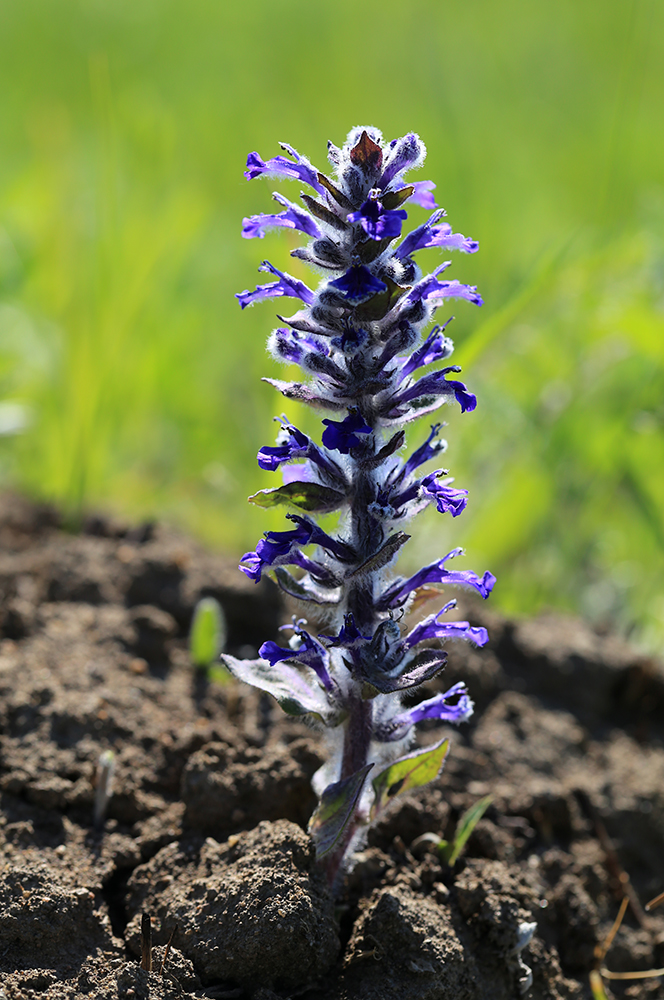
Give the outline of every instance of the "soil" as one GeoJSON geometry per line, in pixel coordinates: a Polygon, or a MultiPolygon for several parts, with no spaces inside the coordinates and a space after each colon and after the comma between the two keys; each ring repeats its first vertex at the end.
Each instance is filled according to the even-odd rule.
{"type": "MultiPolygon", "coordinates": [[[[220,600],[228,621],[228,650],[250,656],[287,616],[274,585],[247,582],[231,561],[161,526],[128,527],[101,517],[91,518],[78,535],[63,531],[56,512],[8,495],[0,501],[0,998],[209,998],[340,1000],[590,1000],[589,972],[626,891],[632,902],[605,962],[614,972],[664,967],[664,907],[645,914],[641,904],[664,890],[664,668],[611,634],[596,632],[581,621],[550,616],[528,621],[503,620],[486,606],[463,600],[458,616],[489,627],[492,641],[485,651],[453,645],[443,683],[465,679],[477,704],[472,722],[452,732],[452,751],[438,781],[395,804],[367,837],[339,901],[331,899],[305,830],[314,802],[309,780],[323,759],[322,739],[258,693],[220,676],[212,681],[188,662],[187,635],[194,605],[205,594],[220,600]],[[441,862],[425,833],[451,837],[461,812],[489,792],[494,799],[453,868],[441,862]],[[93,824],[99,756],[111,749],[116,756],[113,789],[103,824],[93,824]],[[152,972],[140,967],[146,913],[152,917],[152,972]]],[[[607,984],[608,997],[664,997],[661,978],[607,984]]],[[[433,725],[419,735],[424,744],[440,736],[433,725]]]]}

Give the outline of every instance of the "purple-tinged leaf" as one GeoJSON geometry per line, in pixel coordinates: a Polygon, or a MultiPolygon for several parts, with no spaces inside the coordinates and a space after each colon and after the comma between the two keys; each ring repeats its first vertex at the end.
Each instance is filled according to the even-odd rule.
{"type": "Polygon", "coordinates": [[[372,821],[379,813],[395,796],[423,786],[438,777],[443,767],[444,761],[449,749],[449,739],[445,739],[429,748],[417,750],[399,759],[375,776],[372,783],[375,794],[375,800],[371,812],[372,821]]]}
{"type": "Polygon", "coordinates": [[[405,432],[401,430],[396,432],[388,442],[372,457],[364,460],[367,468],[373,469],[379,466],[388,458],[401,448],[405,442],[405,432]]]}
{"type": "Polygon", "coordinates": [[[383,153],[380,146],[369,136],[366,130],[364,130],[357,142],[350,151],[350,160],[353,165],[358,166],[368,173],[374,173],[381,169],[383,161],[383,153]]]}
{"type": "Polygon", "coordinates": [[[368,764],[348,778],[330,785],[323,791],[320,801],[309,822],[308,831],[315,843],[317,861],[329,855],[342,840],[343,835],[354,815],[368,774],[374,765],[368,764]]]}
{"type": "Polygon", "coordinates": [[[381,196],[380,200],[384,208],[388,210],[395,210],[400,208],[402,204],[409,200],[415,191],[415,185],[409,185],[385,193],[381,196]]]}

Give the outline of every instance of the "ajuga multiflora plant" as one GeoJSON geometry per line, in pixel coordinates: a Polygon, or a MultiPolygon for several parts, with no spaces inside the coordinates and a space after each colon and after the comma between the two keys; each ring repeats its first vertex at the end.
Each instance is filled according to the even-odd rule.
{"type": "Polygon", "coordinates": [[[453,231],[434,201],[432,182],[406,183],[404,173],[422,164],[426,148],[415,133],[387,143],[376,128],[353,128],[342,148],[328,145],[332,177],[321,173],[291,147],[283,144],[286,153],[265,161],[256,153],[248,155],[246,178],[267,175],[298,180],[310,189],[301,195],[303,207],[278,194],[273,195],[284,211],[245,218],[242,236],[262,238],[271,227],[285,227],[305,233],[309,243],[291,253],[323,275],[316,291],[266,261],[259,267],[276,279],[237,296],[242,308],[264,300],[283,297],[299,300],[299,309],[272,332],[267,347],[278,361],[304,369],[303,381],[266,380],[288,400],[297,400],[326,413],[320,445],[281,415],[276,445],[260,448],[258,466],[283,474],[282,485],[255,494],[250,500],[266,508],[282,504],[291,509],[289,530],[266,532],[254,551],[244,554],[240,568],[255,582],[269,569],[284,592],[314,608],[326,634],[311,634],[304,619],[293,618],[289,643],[264,642],[255,661],[222,657],[234,676],[274,696],[286,712],[307,718],[328,732],[329,758],[313,780],[320,801],[309,825],[320,859],[336,884],[363,830],[397,794],[425,784],[440,773],[448,747],[447,739],[408,753],[416,723],[427,718],[457,723],[470,717],[473,705],[463,682],[406,709],[401,699],[442,670],[447,657],[438,640],[464,639],[483,646],[488,640],[486,629],[444,619],[454,600],[407,631],[403,626],[403,613],[445,584],[472,588],[486,599],[496,578],[450,567],[458,547],[407,578],[395,574],[396,555],[410,537],[403,529],[410,519],[429,504],[455,518],[466,506],[467,491],[453,487],[446,469],[421,472],[447,448],[435,422],[418,447],[407,453],[403,426],[449,402],[472,412],[477,400],[454,375],[458,366],[430,367],[449,358],[454,347],[441,326],[422,336],[436,309],[452,297],[483,304],[476,288],[444,277],[449,260],[424,276],[413,258],[418,251],[430,247],[474,253],[479,244],[453,231]],[[434,210],[427,221],[401,238],[408,203],[434,210]],[[339,511],[335,534],[324,531],[315,516],[339,511]]]}

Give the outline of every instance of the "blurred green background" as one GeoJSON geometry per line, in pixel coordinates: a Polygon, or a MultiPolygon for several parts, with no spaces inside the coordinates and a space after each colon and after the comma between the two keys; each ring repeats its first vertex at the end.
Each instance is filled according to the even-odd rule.
{"type": "MultiPolygon", "coordinates": [[[[664,5],[656,0],[568,0],[537,4],[529,0],[424,0],[410,7],[396,3],[214,2],[210,0],[6,0],[0,7],[0,471],[2,482],[60,503],[74,520],[82,510],[102,506],[126,517],[163,516],[236,553],[252,548],[264,527],[280,527],[283,517],[246,505],[246,495],[273,482],[254,463],[259,445],[273,441],[272,415],[285,407],[259,377],[278,374],[263,345],[276,319],[270,302],[241,313],[232,293],[255,285],[263,256],[305,278],[304,268],[287,257],[296,240],[286,232],[258,242],[240,239],[241,216],[270,209],[271,181],[246,182],[241,174],[248,151],[271,157],[285,139],[325,170],[325,141],[341,142],[353,124],[375,124],[390,138],[415,129],[428,144],[428,161],[418,179],[432,178],[454,228],[481,241],[478,256],[455,256],[452,276],[479,284],[486,306],[455,303],[455,359],[481,402],[473,414],[448,413],[449,466],[472,497],[463,519],[424,516],[408,555],[410,564],[460,543],[467,549],[466,565],[498,574],[494,603],[519,614],[554,605],[632,630],[650,647],[664,639],[664,154],[664,5]]],[[[312,417],[290,406],[287,415],[313,430],[312,417]]],[[[296,198],[298,185],[283,184],[283,193],[296,198]]],[[[415,206],[410,220],[423,222],[425,212],[415,206]]],[[[436,250],[420,261],[435,265],[436,250]]]]}

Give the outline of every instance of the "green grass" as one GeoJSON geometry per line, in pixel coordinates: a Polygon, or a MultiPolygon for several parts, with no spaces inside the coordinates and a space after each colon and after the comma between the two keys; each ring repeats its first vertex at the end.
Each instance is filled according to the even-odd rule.
{"type": "MultiPolygon", "coordinates": [[[[396,4],[247,3],[234,8],[207,0],[26,0],[0,7],[0,398],[29,406],[33,423],[23,435],[0,440],[2,479],[64,505],[73,521],[84,508],[100,504],[132,517],[159,515],[174,519],[208,540],[241,553],[282,516],[247,506],[245,497],[271,482],[255,465],[255,452],[273,436],[269,418],[284,406],[259,377],[277,373],[263,346],[275,319],[269,303],[241,314],[232,293],[252,286],[263,256],[303,274],[288,258],[288,235],[247,243],[239,235],[241,216],[270,209],[270,182],[245,183],[241,171],[249,149],[273,156],[283,138],[323,165],[325,141],[340,142],[351,125],[374,122],[389,136],[417,129],[430,149],[423,177],[433,178],[454,228],[481,240],[477,257],[455,257],[454,276],[478,284],[487,302],[481,311],[460,302],[454,326],[458,360],[481,403],[472,415],[451,415],[449,465],[472,499],[460,521],[426,519],[420,549],[464,543],[470,564],[497,572],[496,604],[521,613],[549,604],[637,626],[651,644],[664,634],[664,592],[659,571],[664,543],[663,205],[664,141],[658,124],[664,104],[664,8],[654,0],[563,0],[554,6],[521,0],[396,4]]],[[[315,428],[311,416],[288,407],[289,416],[315,428]]]]}

